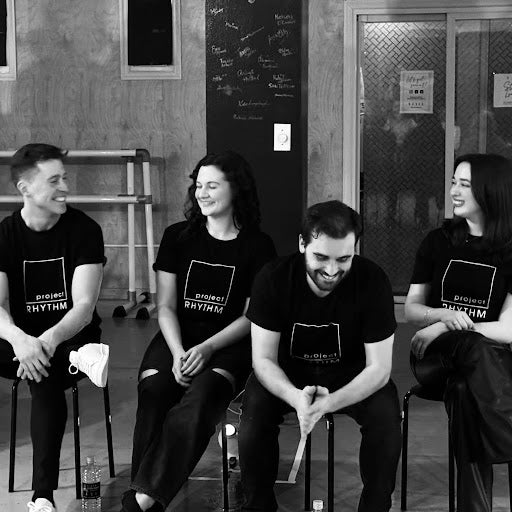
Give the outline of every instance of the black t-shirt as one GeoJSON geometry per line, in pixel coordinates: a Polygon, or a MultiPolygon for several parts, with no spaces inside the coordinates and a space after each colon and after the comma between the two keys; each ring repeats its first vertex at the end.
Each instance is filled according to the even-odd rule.
{"type": "Polygon", "coordinates": [[[267,264],[255,279],[251,296],[250,306],[247,315],[252,322],[265,329],[280,333],[279,350],[279,364],[290,378],[300,376],[311,384],[324,382],[322,376],[337,375],[348,381],[365,368],[366,361],[364,344],[382,341],[392,335],[396,327],[392,291],[388,278],[380,267],[363,257],[355,255],[350,271],[327,297],[318,297],[311,289],[307,281],[303,254],[297,253],[267,264]]]}
{"type": "MultiPolygon", "coordinates": [[[[39,232],[31,229],[26,225],[21,216],[21,210],[16,211],[0,223],[0,271],[7,274],[9,285],[9,307],[15,324],[29,335],[38,336],[57,323],[73,306],[71,291],[72,281],[75,268],[84,264],[105,263],[103,239],[101,228],[96,222],[81,211],[68,206],[66,211],[51,229],[39,232]]],[[[98,334],[101,321],[95,309],[91,323],[82,330],[82,334],[98,334]]]]}
{"type": "Polygon", "coordinates": [[[242,229],[235,239],[226,241],[214,239],[203,225],[195,234],[186,230],[188,223],[184,221],[170,226],[165,230],[153,269],[176,274],[178,301],[177,307],[183,345],[187,349],[202,342],[221,330],[243,314],[246,300],[250,295],[253,278],[263,265],[275,256],[274,244],[269,236],[259,231],[247,231],[242,229]]]}
{"type": "Polygon", "coordinates": [[[512,293],[512,263],[498,265],[492,261],[491,257],[478,249],[479,237],[470,237],[462,246],[453,246],[446,233],[440,228],[430,232],[422,242],[417,252],[411,283],[422,284],[430,283],[431,289],[427,302],[428,306],[436,308],[442,307],[455,310],[461,310],[466,312],[470,318],[477,322],[483,322],[494,321],[498,319],[507,293],[512,293]]]}

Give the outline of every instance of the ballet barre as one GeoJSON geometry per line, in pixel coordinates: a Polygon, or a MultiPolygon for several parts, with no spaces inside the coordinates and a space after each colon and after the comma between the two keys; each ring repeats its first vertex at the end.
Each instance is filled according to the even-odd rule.
{"type": "MultiPolygon", "coordinates": [[[[70,195],[66,197],[69,203],[82,204],[127,204],[128,258],[128,301],[116,307],[113,312],[113,317],[124,317],[139,306],[136,312],[136,319],[148,319],[155,309],[156,289],[156,281],[152,266],[154,259],[154,246],[150,165],[150,153],[145,149],[119,149],[115,150],[69,150],[65,158],[122,159],[126,161],[127,184],[126,192],[115,195],[70,195]],[[141,293],[138,300],[135,285],[135,207],[138,203],[144,205],[147,257],[147,266],[149,290],[141,293]],[[143,194],[135,194],[135,163],[140,163],[142,171],[143,194]]],[[[22,197],[18,195],[0,195],[0,204],[23,203],[22,197]]],[[[2,150],[0,154],[0,159],[10,159],[15,152],[2,150]]],[[[124,247],[121,245],[111,245],[105,244],[105,247],[124,247]]]]}

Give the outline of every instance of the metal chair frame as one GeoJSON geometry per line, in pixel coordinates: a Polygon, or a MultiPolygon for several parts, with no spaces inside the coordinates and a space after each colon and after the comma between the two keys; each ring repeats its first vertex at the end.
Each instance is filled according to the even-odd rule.
{"type": "MultiPolygon", "coordinates": [[[[403,411],[402,415],[403,423],[402,448],[401,485],[401,510],[407,510],[407,478],[408,456],[408,438],[409,416],[409,401],[411,396],[416,396],[421,399],[435,401],[441,401],[435,398],[425,397],[426,391],[422,385],[418,384],[410,388],[404,396],[403,403],[403,411]]],[[[455,499],[456,495],[455,488],[455,459],[452,440],[450,433],[450,426],[448,420],[448,462],[449,482],[449,512],[455,512],[455,499]]],[[[508,463],[508,470],[510,510],[512,510],[512,463],[508,463]]]]}
{"type": "MultiPolygon", "coordinates": [[[[71,386],[72,393],[73,413],[74,445],[75,465],[75,478],[76,498],[81,500],[81,472],[80,449],[80,438],[79,429],[80,423],[78,393],[78,381],[71,386]]],[[[17,421],[17,396],[18,386],[21,379],[18,378],[13,381],[11,396],[11,420],[10,441],[9,464],[8,491],[13,493],[14,489],[15,463],[16,431],[17,421]]],[[[105,420],[110,477],[115,477],[111,421],[110,403],[108,383],[103,390],[105,420]]]]}

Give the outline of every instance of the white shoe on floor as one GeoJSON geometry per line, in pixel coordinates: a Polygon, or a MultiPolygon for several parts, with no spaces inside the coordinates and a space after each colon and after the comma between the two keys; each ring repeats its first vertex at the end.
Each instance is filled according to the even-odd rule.
{"type": "Polygon", "coordinates": [[[44,498],[36,498],[35,502],[31,501],[27,503],[28,512],[56,512],[56,509],[50,501],[44,498]]]}
{"type": "Polygon", "coordinates": [[[101,343],[90,343],[81,347],[76,351],[71,351],[69,357],[70,364],[69,371],[71,374],[75,374],[79,371],[85,373],[94,384],[99,387],[105,387],[107,382],[108,374],[109,346],[101,343]]]}

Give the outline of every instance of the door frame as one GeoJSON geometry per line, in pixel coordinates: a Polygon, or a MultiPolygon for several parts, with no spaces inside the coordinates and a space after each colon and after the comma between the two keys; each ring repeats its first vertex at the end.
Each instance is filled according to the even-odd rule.
{"type": "Polygon", "coordinates": [[[512,17],[512,8],[509,0],[480,0],[477,6],[468,6],[469,1],[450,0],[346,0],[344,7],[343,89],[342,192],[342,201],[359,211],[360,209],[360,128],[359,85],[360,77],[358,17],[363,15],[388,17],[392,15],[424,15],[441,14],[446,16],[447,29],[446,68],[446,120],[445,161],[445,216],[451,216],[451,203],[449,195],[449,188],[452,176],[454,153],[454,138],[455,70],[455,25],[457,20],[478,19],[495,19],[512,17]]]}

